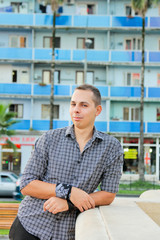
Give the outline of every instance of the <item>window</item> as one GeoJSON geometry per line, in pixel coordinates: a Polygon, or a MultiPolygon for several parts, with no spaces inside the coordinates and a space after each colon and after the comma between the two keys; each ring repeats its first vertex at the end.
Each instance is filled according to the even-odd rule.
{"type": "Polygon", "coordinates": [[[160,74],[158,72],[157,77],[157,86],[160,87],[160,74]]]}
{"type": "Polygon", "coordinates": [[[160,121],[160,108],[157,108],[157,121],[160,121]]]}
{"type": "Polygon", "coordinates": [[[140,116],[140,112],[139,108],[129,107],[124,107],[123,110],[123,120],[132,121],[139,121],[139,116],[140,118],[139,114],[140,116]]]}
{"type": "Polygon", "coordinates": [[[77,71],[76,74],[76,84],[79,85],[83,84],[84,82],[84,72],[82,71],[77,71]]]}
{"type": "Polygon", "coordinates": [[[1,182],[6,182],[4,183],[9,182],[7,183],[13,182],[10,177],[6,176],[3,176],[2,174],[1,178],[1,182]]]}
{"type": "Polygon", "coordinates": [[[125,78],[125,85],[128,86],[140,86],[140,73],[126,73],[125,78]]]}
{"type": "Polygon", "coordinates": [[[16,116],[14,117],[19,118],[23,118],[23,104],[11,104],[9,107],[9,111],[16,113],[16,116]]]}
{"type": "Polygon", "coordinates": [[[59,84],[60,82],[60,71],[58,70],[57,69],[54,73],[54,80],[55,84],[59,84]]]}
{"type": "Polygon", "coordinates": [[[17,82],[17,70],[12,70],[12,82],[17,82]]]}
{"type": "Polygon", "coordinates": [[[10,36],[10,47],[17,48],[26,48],[27,46],[27,37],[25,36],[10,36]]]}
{"type": "Polygon", "coordinates": [[[139,38],[133,38],[129,39],[125,39],[125,50],[141,50],[141,39],[139,38]]]}
{"type": "Polygon", "coordinates": [[[128,5],[127,6],[126,4],[125,9],[126,16],[131,16],[132,14],[132,7],[128,5]]]}
{"type": "MultiPolygon", "coordinates": [[[[85,38],[77,38],[77,49],[85,49],[85,38]]],[[[88,48],[90,49],[94,49],[94,38],[86,38],[92,41],[91,42],[91,43],[88,48]]]]}
{"type": "MultiPolygon", "coordinates": [[[[43,37],[43,48],[52,48],[52,37],[45,37],[47,36],[43,37]]],[[[60,48],[60,37],[56,37],[55,40],[55,48],[60,48]]]]}
{"type": "Polygon", "coordinates": [[[92,71],[87,71],[87,81],[86,79],[87,83],[88,84],[92,84],[90,85],[94,84],[94,72],[92,71]]]}
{"type": "Polygon", "coordinates": [[[94,4],[88,4],[87,7],[87,13],[90,14],[95,14],[96,12],[96,8],[94,4]]]}
{"type": "MultiPolygon", "coordinates": [[[[49,119],[50,117],[50,105],[48,104],[42,104],[41,107],[41,118],[44,119],[49,119]]],[[[59,105],[54,105],[54,110],[53,108],[54,115],[54,119],[59,119],[59,105]]]]}
{"type": "Polygon", "coordinates": [[[49,70],[43,70],[42,75],[42,82],[45,84],[50,84],[51,82],[51,71],[49,70]]]}

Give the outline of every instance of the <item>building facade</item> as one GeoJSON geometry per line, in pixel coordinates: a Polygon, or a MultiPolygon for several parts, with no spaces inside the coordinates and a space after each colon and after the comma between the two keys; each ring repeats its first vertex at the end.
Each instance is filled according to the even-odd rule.
{"type": "MultiPolygon", "coordinates": [[[[95,124],[98,130],[111,134],[118,138],[124,149],[124,158],[123,179],[138,178],[139,141],[140,123],[140,102],[141,62],[141,33],[142,19],[131,7],[131,1],[123,0],[87,0],[65,0],[57,11],[56,22],[54,90],[54,114],[53,129],[71,125],[71,120],[68,112],[71,95],[76,85],[84,83],[92,84],[99,88],[102,95],[102,113],[97,119],[95,124]]],[[[49,129],[49,107],[52,57],[52,27],[53,17],[50,5],[44,1],[28,0],[20,1],[16,0],[12,1],[0,1],[0,103],[10,103],[10,111],[16,112],[19,122],[11,127],[18,133],[11,139],[19,147],[15,157],[12,150],[6,147],[4,137],[0,139],[0,170],[10,170],[18,173],[22,173],[36,139],[45,131],[49,129]]],[[[145,88],[144,111],[144,156],[146,179],[160,180],[160,36],[160,5],[148,10],[146,17],[145,62],[145,88]]]]}

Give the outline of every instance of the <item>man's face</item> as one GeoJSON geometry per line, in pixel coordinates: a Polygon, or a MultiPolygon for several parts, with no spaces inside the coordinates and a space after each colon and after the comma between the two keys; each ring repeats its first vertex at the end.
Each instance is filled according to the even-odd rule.
{"type": "Polygon", "coordinates": [[[70,115],[75,127],[82,129],[84,129],[90,126],[93,126],[94,124],[95,119],[100,113],[102,109],[100,105],[96,106],[93,100],[93,95],[92,91],[88,90],[78,90],[77,88],[73,94],[71,99],[70,108],[70,115]]]}

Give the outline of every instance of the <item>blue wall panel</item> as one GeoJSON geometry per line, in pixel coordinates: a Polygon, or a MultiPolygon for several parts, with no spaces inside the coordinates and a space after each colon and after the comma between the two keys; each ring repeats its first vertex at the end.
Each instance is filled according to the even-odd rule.
{"type": "Polygon", "coordinates": [[[0,51],[0,59],[11,59],[26,60],[32,60],[32,49],[28,48],[1,48],[0,51]]]}
{"type": "Polygon", "coordinates": [[[52,58],[52,49],[34,49],[35,53],[34,56],[35,60],[51,60],[52,58]]]}
{"type": "Polygon", "coordinates": [[[160,98],[160,87],[155,88],[153,87],[154,88],[151,87],[149,88],[148,89],[148,97],[153,98],[160,98]]]}
{"type": "Polygon", "coordinates": [[[54,94],[60,96],[58,95],[63,96],[70,96],[70,86],[68,85],[55,85],[54,88],[54,94]]]}
{"type": "Polygon", "coordinates": [[[0,13],[0,25],[17,25],[32,26],[33,24],[33,14],[22,14],[10,13],[6,14],[4,13],[0,13]]]}
{"type": "Polygon", "coordinates": [[[103,132],[107,132],[107,122],[103,122],[97,121],[95,122],[95,126],[97,129],[98,130],[103,132]]]}
{"type": "Polygon", "coordinates": [[[149,52],[149,62],[160,62],[160,52],[149,52]]]}
{"type": "MultiPolygon", "coordinates": [[[[52,26],[53,24],[53,17],[52,15],[44,14],[36,14],[35,17],[36,17],[35,20],[35,24],[41,26],[52,26]]],[[[57,16],[56,19],[56,25],[63,26],[71,26],[72,21],[72,17],[70,16],[57,16]]]]}
{"type": "MultiPolygon", "coordinates": [[[[114,62],[140,62],[141,60],[141,52],[135,51],[112,51],[111,54],[111,61],[114,62]]],[[[146,59],[146,54],[145,57],[146,59]]]]}
{"type": "Polygon", "coordinates": [[[30,120],[19,120],[19,122],[14,124],[7,129],[18,130],[29,130],[30,128],[30,120]]]}
{"type": "MultiPolygon", "coordinates": [[[[140,123],[138,122],[122,122],[118,121],[114,122],[112,120],[109,124],[109,131],[112,132],[129,132],[127,133],[132,132],[140,132],[140,123]]],[[[144,126],[145,128],[145,125],[144,126]]]]}
{"type": "Polygon", "coordinates": [[[61,60],[70,61],[71,59],[71,50],[56,49],[55,50],[55,60],[61,60]]]}
{"type": "MultiPolygon", "coordinates": [[[[112,27],[142,27],[142,18],[140,17],[115,17],[113,15],[112,20],[112,27]]],[[[147,27],[148,25],[148,19],[147,17],[145,18],[146,22],[145,26],[147,27]]]]}
{"type": "Polygon", "coordinates": [[[74,16],[74,26],[77,27],[109,27],[110,25],[110,20],[109,16],[74,16]]]}
{"type": "Polygon", "coordinates": [[[160,17],[150,17],[150,27],[158,27],[159,29],[160,25],[160,17]]]}
{"type": "Polygon", "coordinates": [[[147,124],[147,127],[148,131],[146,132],[151,133],[160,133],[160,122],[158,123],[159,122],[155,123],[157,122],[151,122],[147,124]]]}
{"type": "MultiPolygon", "coordinates": [[[[49,130],[49,126],[50,124],[49,120],[33,120],[33,129],[35,130],[39,130],[40,132],[40,130],[44,131],[49,130]]],[[[69,125],[69,121],[58,120],[54,120],[53,123],[53,129],[65,127],[69,125]]]]}
{"type": "Polygon", "coordinates": [[[25,84],[9,83],[2,84],[4,83],[0,84],[0,94],[20,94],[31,95],[31,84],[25,84]]]}
{"type": "MultiPolygon", "coordinates": [[[[140,97],[141,95],[141,88],[139,87],[111,87],[110,96],[113,97],[140,97]]],[[[144,95],[146,98],[146,89],[144,89],[144,95]]]]}

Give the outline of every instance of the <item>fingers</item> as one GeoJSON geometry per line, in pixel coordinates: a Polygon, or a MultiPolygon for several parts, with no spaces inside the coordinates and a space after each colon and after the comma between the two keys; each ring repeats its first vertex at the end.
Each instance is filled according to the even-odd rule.
{"type": "Polygon", "coordinates": [[[68,204],[66,200],[55,197],[52,197],[46,201],[43,206],[43,210],[46,211],[48,211],[54,214],[56,214],[60,212],[67,211],[68,209],[68,204]]]}

